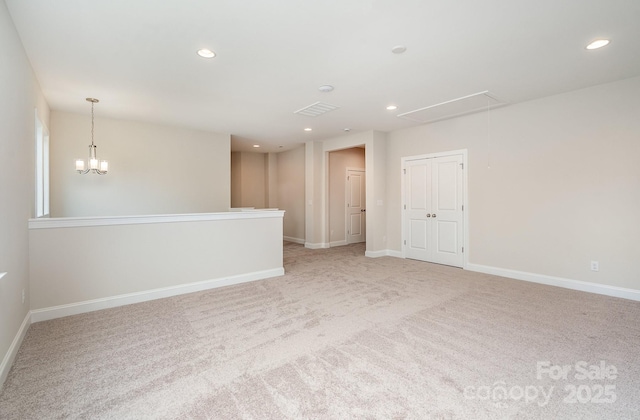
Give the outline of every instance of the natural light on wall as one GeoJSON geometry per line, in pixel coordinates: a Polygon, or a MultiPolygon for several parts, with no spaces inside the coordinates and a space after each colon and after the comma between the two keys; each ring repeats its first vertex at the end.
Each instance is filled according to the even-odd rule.
{"type": "Polygon", "coordinates": [[[36,153],[36,212],[35,210],[36,217],[43,217],[49,215],[49,134],[47,129],[39,118],[36,109],[35,116],[36,153]]]}

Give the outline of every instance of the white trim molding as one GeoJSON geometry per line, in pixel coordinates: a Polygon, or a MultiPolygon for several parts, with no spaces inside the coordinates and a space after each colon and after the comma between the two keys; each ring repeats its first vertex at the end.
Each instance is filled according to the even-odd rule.
{"type": "Polygon", "coordinates": [[[283,236],[283,240],[289,242],[305,245],[305,240],[300,238],[296,238],[287,236],[283,236]]]}
{"type": "Polygon", "coordinates": [[[387,256],[399,258],[404,258],[401,251],[397,251],[389,249],[384,249],[386,250],[372,251],[365,251],[365,256],[371,258],[375,258],[387,256]]]}
{"type": "Polygon", "coordinates": [[[330,247],[329,244],[325,243],[313,243],[305,242],[304,244],[305,248],[312,249],[325,249],[330,247]]]}
{"type": "Polygon", "coordinates": [[[636,301],[640,301],[640,290],[619,287],[570,279],[539,274],[501,268],[469,263],[466,268],[467,270],[525,281],[592,293],[627,299],[636,301]]]}
{"type": "Polygon", "coordinates": [[[11,344],[0,365],[0,390],[1,390],[21,345],[28,329],[31,323],[31,312],[28,312],[11,344]]]}
{"type": "Polygon", "coordinates": [[[284,275],[284,268],[278,268],[227,277],[150,290],[103,298],[80,302],[33,310],[31,312],[31,322],[38,322],[105,309],[169,297],[212,289],[280,276],[284,275]]]}
{"type": "Polygon", "coordinates": [[[177,214],[146,215],[136,216],[91,217],[42,218],[34,219],[29,219],[29,229],[39,229],[62,228],[94,226],[128,225],[137,224],[164,223],[205,221],[228,220],[270,218],[283,218],[285,210],[270,210],[249,210],[229,212],[211,213],[177,214]]]}
{"type": "Polygon", "coordinates": [[[329,243],[329,247],[334,247],[343,246],[347,245],[347,241],[346,240],[342,240],[340,241],[334,241],[329,243]]]}

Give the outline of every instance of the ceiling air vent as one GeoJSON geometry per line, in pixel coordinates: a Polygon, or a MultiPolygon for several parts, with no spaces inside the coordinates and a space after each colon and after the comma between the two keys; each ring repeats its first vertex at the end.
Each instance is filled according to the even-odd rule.
{"type": "Polygon", "coordinates": [[[321,115],[325,113],[339,108],[339,106],[329,104],[320,102],[317,102],[298,110],[294,112],[296,114],[314,117],[321,115]]]}
{"type": "Polygon", "coordinates": [[[506,105],[507,103],[498,99],[494,95],[487,91],[481,92],[447,101],[397,115],[398,117],[403,118],[421,123],[429,123],[459,116],[483,111],[497,107],[506,105]]]}

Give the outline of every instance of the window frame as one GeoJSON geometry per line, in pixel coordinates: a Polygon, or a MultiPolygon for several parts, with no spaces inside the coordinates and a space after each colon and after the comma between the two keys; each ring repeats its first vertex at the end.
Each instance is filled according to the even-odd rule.
{"type": "Polygon", "coordinates": [[[35,207],[35,218],[50,217],[50,136],[47,128],[39,117],[36,108],[35,113],[35,207]]]}

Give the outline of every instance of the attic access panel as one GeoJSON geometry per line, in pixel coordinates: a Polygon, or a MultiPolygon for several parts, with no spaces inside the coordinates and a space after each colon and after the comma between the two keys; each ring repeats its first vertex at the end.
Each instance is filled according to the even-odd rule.
{"type": "Polygon", "coordinates": [[[397,115],[397,117],[402,118],[421,123],[428,123],[487,110],[493,108],[506,105],[506,102],[500,100],[488,91],[484,91],[437,104],[432,105],[397,115]]]}

